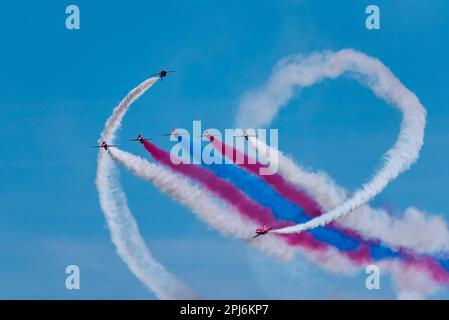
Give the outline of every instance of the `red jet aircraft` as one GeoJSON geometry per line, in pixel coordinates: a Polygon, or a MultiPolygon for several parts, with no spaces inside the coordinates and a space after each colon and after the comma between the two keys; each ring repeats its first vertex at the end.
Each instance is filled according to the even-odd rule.
{"type": "Polygon", "coordinates": [[[272,228],[273,230],[273,227],[266,227],[265,225],[260,228],[256,229],[256,235],[252,237],[254,238],[252,239],[259,237],[259,236],[267,234],[272,228]]]}
{"type": "Polygon", "coordinates": [[[149,141],[153,139],[147,139],[142,136],[144,135],[139,134],[136,139],[131,139],[127,141],[138,141],[143,144],[143,141],[149,141]]]}
{"type": "Polygon", "coordinates": [[[113,147],[118,147],[115,145],[109,145],[105,142],[107,141],[103,141],[99,146],[93,146],[93,148],[104,148],[107,152],[108,148],[113,147]]]}

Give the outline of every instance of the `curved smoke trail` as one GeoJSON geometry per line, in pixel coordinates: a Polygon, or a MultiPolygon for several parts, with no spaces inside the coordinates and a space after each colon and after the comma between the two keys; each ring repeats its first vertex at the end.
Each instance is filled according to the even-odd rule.
{"type": "Polygon", "coordinates": [[[423,143],[426,115],[426,111],[414,93],[409,90],[393,75],[389,69],[378,60],[351,49],[347,49],[335,52],[316,53],[307,58],[297,57],[288,58],[281,62],[268,82],[262,89],[248,94],[244,99],[238,112],[237,120],[240,127],[245,126],[257,127],[269,123],[281,107],[285,105],[292,96],[295,87],[308,87],[326,78],[335,78],[346,72],[356,73],[378,97],[395,106],[403,113],[400,133],[394,146],[388,150],[384,157],[383,165],[368,182],[364,183],[351,197],[326,213],[305,223],[277,230],[274,232],[281,233],[295,233],[325,225],[350,213],[369,201],[382,191],[390,182],[407,169],[416,161],[423,143]]]}
{"type": "MultiPolygon", "coordinates": [[[[105,216],[110,232],[112,241],[115,245],[119,255],[129,268],[142,283],[155,293],[158,298],[165,299],[191,299],[197,297],[194,293],[172,275],[158,262],[152,256],[139,232],[137,224],[128,207],[126,197],[120,185],[117,171],[112,160],[104,151],[100,150],[98,154],[98,160],[96,184],[99,196],[100,204],[105,216]]],[[[132,103],[137,99],[156,82],[159,78],[153,77],[146,80],[132,90],[128,94],[115,109],[106,123],[105,128],[101,135],[99,142],[106,141],[111,144],[114,142],[116,133],[126,112],[132,103]]]]}
{"type": "MultiPolygon", "coordinates": [[[[379,240],[391,247],[398,249],[402,247],[410,249],[418,253],[427,254],[442,252],[449,252],[449,232],[446,222],[439,216],[427,218],[424,213],[414,208],[408,208],[401,219],[391,217],[386,211],[379,209],[374,209],[367,205],[362,205],[354,214],[348,215],[336,221],[338,225],[351,229],[363,235],[366,239],[379,240]]],[[[269,146],[265,142],[254,137],[248,137],[249,145],[255,149],[271,163],[277,162],[278,173],[291,183],[310,194],[320,205],[325,211],[337,206],[345,200],[347,196],[346,191],[337,185],[324,172],[316,173],[307,171],[280,151],[269,146]]]]}

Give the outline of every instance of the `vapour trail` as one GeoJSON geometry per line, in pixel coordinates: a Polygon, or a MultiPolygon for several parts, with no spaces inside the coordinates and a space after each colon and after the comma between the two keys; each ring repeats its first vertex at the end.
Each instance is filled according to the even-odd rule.
{"type": "MultiPolygon", "coordinates": [[[[160,299],[193,299],[197,296],[163,267],[164,266],[154,259],[140,234],[137,224],[128,207],[126,196],[120,185],[118,172],[112,160],[104,150],[100,149],[98,154],[96,183],[100,204],[105,216],[110,232],[112,241],[115,245],[119,255],[136,277],[160,299]]],[[[106,141],[110,144],[114,143],[116,133],[120,126],[123,118],[131,104],[137,99],[157,81],[158,77],[153,77],[146,80],[130,91],[114,110],[107,122],[98,142],[106,141]]]]}
{"type": "Polygon", "coordinates": [[[416,95],[404,86],[381,61],[351,49],[346,49],[336,52],[315,53],[306,58],[297,56],[288,58],[280,62],[268,82],[261,89],[247,94],[242,102],[238,111],[237,120],[239,127],[258,127],[269,123],[281,107],[285,105],[292,96],[295,87],[307,87],[317,83],[326,78],[334,79],[345,72],[350,72],[354,74],[373,91],[375,95],[396,107],[402,112],[403,116],[400,133],[394,146],[387,151],[383,158],[383,162],[381,167],[368,182],[364,183],[352,196],[335,208],[322,215],[311,220],[307,223],[276,230],[277,233],[296,233],[323,225],[342,217],[355,210],[372,199],[384,189],[388,184],[400,174],[408,169],[417,159],[423,142],[426,119],[426,112],[416,95]]]}
{"type": "MultiPolygon", "coordinates": [[[[431,254],[441,252],[449,252],[449,232],[445,220],[440,216],[426,217],[424,213],[412,207],[406,210],[402,218],[391,217],[385,210],[372,208],[367,205],[363,205],[353,213],[337,220],[337,224],[361,234],[366,239],[379,240],[394,249],[407,248],[422,254],[431,254]]],[[[314,198],[325,211],[337,206],[347,198],[347,192],[336,184],[330,177],[323,172],[309,172],[280,151],[269,146],[265,142],[254,137],[248,137],[249,145],[253,148],[270,163],[277,162],[278,173],[288,181],[314,198]]]]}

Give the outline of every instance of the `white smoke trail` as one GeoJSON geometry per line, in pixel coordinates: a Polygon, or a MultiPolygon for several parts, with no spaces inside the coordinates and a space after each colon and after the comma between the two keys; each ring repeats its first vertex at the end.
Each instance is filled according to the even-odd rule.
{"type": "Polygon", "coordinates": [[[165,270],[163,266],[153,258],[139,232],[137,224],[130,211],[127,204],[127,200],[118,180],[118,173],[113,162],[107,154],[103,152],[99,155],[97,178],[97,185],[100,196],[100,203],[102,208],[105,213],[107,222],[111,235],[112,242],[115,244],[118,254],[122,258],[129,268],[144,285],[154,292],[159,299],[189,299],[196,298],[196,295],[175,278],[175,277],[165,270]]]}
{"type": "Polygon", "coordinates": [[[425,299],[431,295],[436,293],[442,289],[442,285],[433,278],[430,273],[424,271],[419,267],[411,265],[407,265],[398,261],[387,261],[380,262],[378,266],[381,270],[385,269],[390,270],[393,282],[393,288],[399,300],[418,300],[425,299]]]}
{"type": "MultiPolygon", "coordinates": [[[[411,249],[418,253],[429,254],[445,251],[449,251],[449,232],[445,220],[438,216],[426,218],[424,213],[414,208],[408,208],[402,218],[393,218],[383,209],[374,209],[367,205],[363,205],[353,213],[337,220],[336,223],[346,228],[352,229],[360,234],[366,239],[379,240],[393,248],[403,247],[411,249]]],[[[291,183],[309,194],[325,211],[340,205],[347,197],[347,192],[336,184],[323,172],[316,173],[307,171],[280,151],[269,146],[265,142],[254,137],[249,137],[249,144],[270,162],[277,162],[278,173],[291,183]]]]}
{"type": "Polygon", "coordinates": [[[188,179],[162,166],[151,163],[142,158],[118,149],[110,149],[110,153],[113,159],[117,161],[123,165],[135,175],[154,184],[159,189],[183,205],[187,207],[193,212],[202,220],[225,236],[229,236],[247,241],[265,252],[277,257],[282,260],[292,259],[294,253],[293,249],[287,246],[284,241],[276,237],[264,237],[255,241],[250,241],[251,237],[258,226],[247,219],[243,219],[232,207],[226,206],[212,194],[204,189],[193,183],[188,179]]]}
{"type": "MultiPolygon", "coordinates": [[[[147,287],[154,292],[159,299],[191,299],[196,298],[195,294],[171,274],[158,262],[152,256],[139,232],[137,224],[128,207],[126,197],[120,185],[117,171],[113,162],[104,150],[99,150],[96,184],[99,195],[100,204],[105,216],[110,232],[112,241],[115,245],[119,255],[139,280],[147,287]]],[[[128,94],[113,111],[113,113],[107,121],[99,141],[106,141],[110,144],[114,143],[116,133],[126,112],[131,104],[156,82],[158,78],[153,77],[146,80],[132,90],[128,94]]]]}
{"type": "Polygon", "coordinates": [[[150,88],[156,83],[159,78],[157,77],[152,77],[147,79],[131,90],[126,96],[113,111],[112,115],[108,119],[105,125],[105,127],[100,137],[99,142],[106,141],[111,145],[115,140],[117,130],[120,128],[122,119],[133,102],[139,98],[150,88]]]}
{"type": "Polygon", "coordinates": [[[292,96],[295,87],[308,87],[326,78],[335,78],[345,72],[351,72],[358,76],[378,97],[398,108],[403,114],[400,133],[395,144],[384,156],[383,165],[368,182],[364,183],[350,198],[324,214],[311,220],[306,223],[277,230],[276,233],[295,233],[321,226],[344,216],[358,208],[372,199],[378,194],[396,177],[411,166],[417,159],[423,142],[426,117],[426,111],[414,93],[409,90],[393,75],[389,69],[378,60],[351,49],[334,52],[316,53],[307,58],[297,57],[288,58],[281,62],[268,82],[262,89],[248,94],[240,106],[237,117],[239,126],[259,127],[270,122],[280,108],[285,105],[292,96]]]}

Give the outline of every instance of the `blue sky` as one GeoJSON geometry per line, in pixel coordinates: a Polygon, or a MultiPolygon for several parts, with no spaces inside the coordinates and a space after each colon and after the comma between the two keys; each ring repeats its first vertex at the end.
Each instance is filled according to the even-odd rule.
{"type": "MultiPolygon", "coordinates": [[[[232,126],[236,107],[243,93],[264,83],[276,62],[287,55],[351,47],[381,59],[406,86],[416,93],[428,110],[428,123],[425,144],[418,162],[375,199],[374,205],[390,207],[397,214],[410,205],[434,214],[449,215],[449,200],[447,193],[449,146],[449,41],[449,4],[445,1],[304,1],[299,0],[285,1],[128,1],[121,4],[109,1],[73,1],[81,9],[81,30],[69,32],[65,27],[65,1],[19,1],[0,3],[0,36],[3,44],[0,53],[0,141],[0,298],[155,298],[134,277],[114,251],[98,202],[95,186],[96,152],[90,148],[96,141],[111,110],[132,87],[161,68],[172,68],[177,71],[139,100],[125,119],[119,142],[127,150],[145,156],[141,146],[125,142],[141,132],[150,137],[177,127],[191,128],[193,120],[201,120],[204,127],[228,128],[232,126]],[[365,7],[373,2],[381,8],[381,30],[369,31],[364,27],[365,7]],[[65,290],[65,266],[76,263],[81,269],[81,291],[65,290]]],[[[388,278],[380,292],[370,293],[363,289],[363,277],[347,280],[326,274],[299,258],[296,264],[283,266],[255,252],[240,242],[222,237],[199,221],[187,210],[145,183],[122,170],[122,178],[132,211],[152,252],[167,268],[206,298],[293,298],[316,297],[393,297],[388,278]],[[313,285],[304,280],[315,278],[313,285]]],[[[306,166],[327,171],[340,185],[352,190],[368,178],[380,157],[393,143],[399,128],[400,114],[354,82],[345,78],[315,86],[298,94],[273,122],[272,127],[279,128],[280,147],[306,166]]],[[[168,149],[169,142],[159,138],[158,143],[168,149]]]]}

